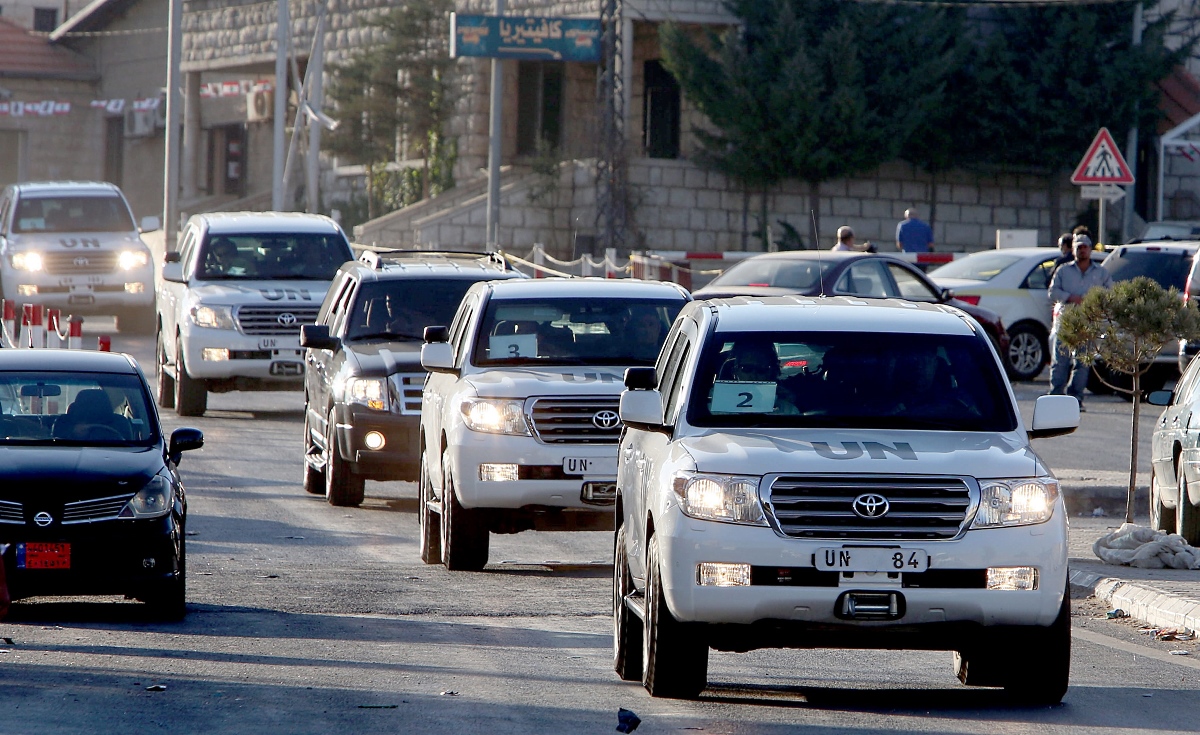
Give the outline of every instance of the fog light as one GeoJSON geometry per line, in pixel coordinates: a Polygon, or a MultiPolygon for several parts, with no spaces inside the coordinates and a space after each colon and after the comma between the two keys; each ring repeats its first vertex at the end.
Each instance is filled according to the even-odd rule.
{"type": "Polygon", "coordinates": [[[1034,567],[1004,567],[1002,568],[988,568],[986,588],[990,590],[1037,590],[1039,577],[1038,569],[1034,567]]]}
{"type": "Polygon", "coordinates": [[[749,586],[751,582],[751,566],[748,564],[703,562],[698,564],[697,575],[699,586],[749,586]]]}
{"type": "Polygon", "coordinates": [[[225,361],[229,359],[229,350],[225,348],[204,348],[202,351],[202,359],[205,361],[225,361]]]}
{"type": "Polygon", "coordinates": [[[479,466],[479,477],[481,481],[491,481],[495,482],[510,481],[516,481],[518,478],[518,464],[484,463],[479,466]]]}
{"type": "Polygon", "coordinates": [[[364,443],[367,448],[371,450],[377,450],[382,448],[385,444],[385,438],[383,434],[377,431],[369,431],[364,437],[364,443]]]}
{"type": "Polygon", "coordinates": [[[124,288],[126,293],[135,294],[140,294],[145,292],[145,284],[140,282],[136,282],[134,283],[125,283],[124,288]]]}
{"type": "Polygon", "coordinates": [[[38,287],[36,285],[24,284],[18,284],[18,295],[27,296],[37,295],[38,291],[38,287]]]}

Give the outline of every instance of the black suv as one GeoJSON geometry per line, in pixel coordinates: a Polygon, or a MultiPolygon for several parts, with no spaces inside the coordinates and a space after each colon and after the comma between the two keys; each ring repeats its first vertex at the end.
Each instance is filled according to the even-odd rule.
{"type": "Polygon", "coordinates": [[[332,506],[357,506],[363,501],[365,480],[416,480],[418,475],[420,410],[426,373],[419,363],[425,326],[449,324],[467,290],[474,282],[524,277],[496,253],[391,250],[378,248],[364,251],[358,260],[345,263],[338,271],[321,306],[315,324],[302,326],[300,344],[305,350],[304,490],[325,496],[332,506]]]}

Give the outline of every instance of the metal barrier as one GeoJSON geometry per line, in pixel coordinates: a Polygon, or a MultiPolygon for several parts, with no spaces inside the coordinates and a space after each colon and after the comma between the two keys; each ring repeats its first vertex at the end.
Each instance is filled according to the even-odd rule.
{"type": "MultiPolygon", "coordinates": [[[[16,303],[12,300],[4,299],[3,304],[3,318],[0,327],[4,346],[16,348],[38,349],[49,348],[82,349],[82,332],[83,318],[76,316],[68,316],[67,321],[67,330],[62,329],[63,318],[60,309],[45,309],[41,304],[22,304],[20,332],[16,323],[16,303]]],[[[105,334],[101,339],[99,349],[106,350],[102,343],[106,340],[111,344],[110,338],[105,334]]]]}

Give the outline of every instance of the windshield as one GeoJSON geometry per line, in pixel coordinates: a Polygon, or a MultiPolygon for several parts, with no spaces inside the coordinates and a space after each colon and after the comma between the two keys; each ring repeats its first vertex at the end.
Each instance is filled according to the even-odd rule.
{"type": "Polygon", "coordinates": [[[481,322],[474,352],[473,365],[653,365],[672,322],[685,303],[684,299],[551,298],[547,299],[491,299],[481,322]]]}
{"type": "Polygon", "coordinates": [[[1200,236],[1200,224],[1194,223],[1180,223],[1158,222],[1156,223],[1149,223],[1138,239],[1144,241],[1171,239],[1182,240],[1190,240],[1200,236]]]}
{"type": "Polygon", "coordinates": [[[259,233],[255,234],[210,235],[199,252],[198,278],[205,280],[331,280],[340,266],[354,257],[342,234],[275,234],[259,233]]]}
{"type": "Polygon", "coordinates": [[[929,272],[930,277],[936,278],[955,278],[985,281],[990,280],[1009,267],[1022,260],[1026,257],[998,251],[978,254],[950,262],[929,272]]]}
{"type": "Polygon", "coordinates": [[[696,426],[725,427],[801,427],[883,429],[923,429],[957,431],[1013,431],[1017,424],[1005,383],[984,338],[975,336],[828,332],[750,333],[719,334],[708,342],[700,361],[689,405],[688,422],[696,426]]]}
{"type": "Polygon", "coordinates": [[[362,285],[353,311],[349,318],[345,339],[354,340],[377,338],[406,340],[422,340],[424,327],[432,325],[450,324],[463,297],[474,281],[466,278],[448,279],[425,279],[421,278],[368,283],[362,285]]]}
{"type": "Polygon", "coordinates": [[[22,197],[17,203],[12,229],[13,233],[29,233],[130,232],[136,229],[127,206],[121,197],[113,195],[99,196],[71,196],[36,198],[22,197]]]}
{"type": "Polygon", "coordinates": [[[819,274],[827,273],[834,263],[827,261],[772,258],[755,258],[740,262],[710,282],[706,288],[741,286],[770,287],[791,289],[803,292],[819,290],[819,274]]]}
{"type": "Polygon", "coordinates": [[[1191,268],[1192,254],[1189,252],[1153,250],[1132,250],[1123,247],[1104,261],[1103,266],[1108,270],[1114,281],[1126,281],[1141,276],[1146,276],[1154,280],[1165,289],[1173,287],[1182,292],[1185,286],[1187,276],[1191,268]]]}
{"type": "Polygon", "coordinates": [[[102,373],[18,372],[0,372],[0,444],[51,444],[125,446],[149,446],[156,442],[159,433],[142,379],[137,375],[102,373]]]}

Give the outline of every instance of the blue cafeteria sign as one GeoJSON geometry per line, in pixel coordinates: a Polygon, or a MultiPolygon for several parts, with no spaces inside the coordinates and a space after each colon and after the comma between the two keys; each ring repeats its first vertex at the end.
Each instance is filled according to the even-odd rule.
{"type": "Polygon", "coordinates": [[[466,56],[534,60],[588,62],[599,62],[601,55],[601,22],[596,19],[467,15],[451,14],[451,58],[466,56]]]}

